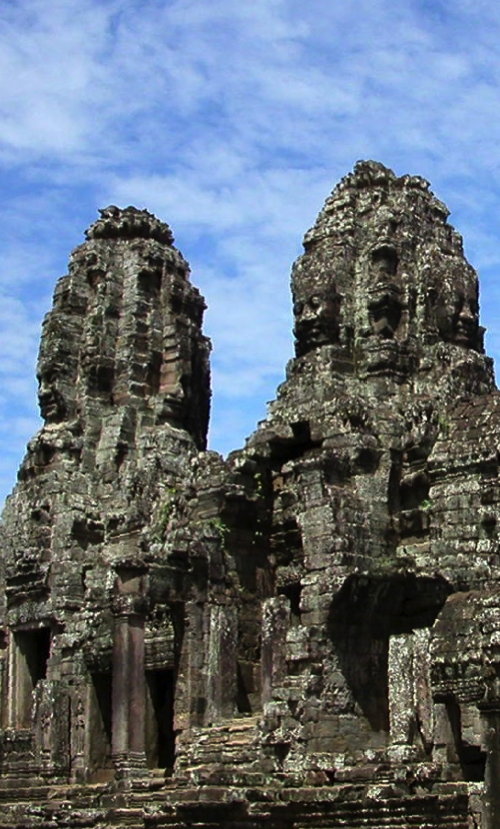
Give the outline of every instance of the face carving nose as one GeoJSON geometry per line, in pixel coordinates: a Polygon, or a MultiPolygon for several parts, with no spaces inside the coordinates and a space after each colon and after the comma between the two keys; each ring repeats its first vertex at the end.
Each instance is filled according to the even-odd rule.
{"type": "Polygon", "coordinates": [[[467,303],[464,303],[459,313],[459,319],[464,320],[474,320],[476,316],[474,312],[467,303]]]}
{"type": "Polygon", "coordinates": [[[306,320],[315,318],[318,314],[318,307],[313,307],[310,303],[306,303],[303,308],[301,316],[301,319],[306,320]]]}

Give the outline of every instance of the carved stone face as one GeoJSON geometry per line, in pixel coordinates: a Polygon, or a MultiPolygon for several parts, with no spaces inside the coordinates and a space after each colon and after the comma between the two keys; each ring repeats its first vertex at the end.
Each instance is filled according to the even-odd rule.
{"type": "Polygon", "coordinates": [[[402,311],[401,294],[400,289],[395,285],[389,285],[374,298],[373,298],[369,305],[370,317],[370,322],[374,333],[385,338],[392,338],[399,326],[402,311]]]}
{"type": "Polygon", "coordinates": [[[41,416],[47,422],[60,422],[65,419],[67,412],[67,408],[61,388],[58,379],[57,373],[54,368],[48,366],[42,367],[38,374],[39,389],[38,390],[38,398],[41,416]]]}
{"type": "Polygon", "coordinates": [[[370,271],[370,287],[371,299],[369,303],[370,323],[375,334],[387,338],[393,337],[399,325],[402,311],[401,290],[397,279],[398,257],[396,251],[390,246],[384,245],[371,252],[370,271]]]}
{"type": "Polygon", "coordinates": [[[478,342],[479,330],[478,322],[479,312],[476,282],[471,280],[459,279],[461,280],[445,283],[438,292],[436,313],[438,330],[444,340],[465,347],[476,347],[478,342]]]}
{"type": "Polygon", "coordinates": [[[333,344],[339,341],[339,314],[341,302],[341,298],[336,292],[334,288],[327,292],[315,293],[305,298],[297,298],[294,304],[294,316],[295,320],[294,331],[297,353],[300,356],[317,347],[327,344],[333,344]]]}

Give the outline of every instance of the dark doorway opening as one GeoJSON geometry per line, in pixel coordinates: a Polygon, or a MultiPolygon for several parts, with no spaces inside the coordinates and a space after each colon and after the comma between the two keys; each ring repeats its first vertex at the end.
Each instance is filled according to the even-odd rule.
{"type": "Polygon", "coordinates": [[[174,711],[174,671],[169,669],[146,670],[147,703],[146,710],[146,754],[148,767],[169,769],[173,768],[175,757],[175,734],[173,725],[174,711]]]}
{"type": "Polygon", "coordinates": [[[110,779],[114,774],[111,756],[112,714],[111,674],[103,673],[91,673],[89,716],[89,721],[87,725],[89,737],[89,782],[103,782],[110,779]]]}
{"type": "Polygon", "coordinates": [[[239,662],[237,664],[237,694],[236,701],[238,714],[250,714],[252,710],[248,689],[251,685],[253,664],[247,662],[243,664],[239,662]]]}
{"type": "Polygon", "coordinates": [[[350,576],[332,601],[329,620],[329,632],[339,658],[342,672],[356,702],[369,722],[373,731],[389,731],[388,657],[390,636],[411,632],[416,629],[431,627],[451,590],[447,582],[441,577],[419,577],[396,574],[388,578],[350,576]]]}
{"type": "Polygon", "coordinates": [[[14,632],[15,653],[14,658],[14,664],[16,695],[15,718],[14,726],[18,728],[25,728],[31,726],[32,706],[32,692],[39,681],[46,678],[48,660],[50,655],[51,634],[49,628],[40,628],[34,630],[14,632]]]}
{"type": "Polygon", "coordinates": [[[446,701],[446,707],[455,745],[455,751],[458,758],[461,773],[459,778],[466,781],[481,782],[485,780],[486,753],[482,750],[480,745],[467,742],[463,735],[462,718],[460,706],[455,699],[450,699],[446,701]]]}
{"type": "Polygon", "coordinates": [[[19,631],[15,633],[15,640],[20,652],[23,657],[32,682],[33,688],[39,680],[46,678],[47,664],[49,658],[51,637],[49,628],[39,628],[41,629],[26,631],[19,631]]]}

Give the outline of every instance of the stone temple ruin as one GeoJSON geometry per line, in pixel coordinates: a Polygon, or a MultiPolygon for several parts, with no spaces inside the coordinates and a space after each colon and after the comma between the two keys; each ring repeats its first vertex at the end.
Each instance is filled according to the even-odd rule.
{"type": "Polygon", "coordinates": [[[108,207],[75,250],[44,323],[38,370],[43,427],[30,443],[4,514],[1,605],[0,827],[126,827],[148,829],[314,829],[357,828],[496,829],[500,826],[500,399],[478,321],[477,275],[464,258],[460,236],[447,222],[448,211],[420,177],[398,176],[376,162],[360,162],[328,198],[292,271],[296,355],[263,424],[227,461],[205,449],[209,404],[209,344],[201,330],[204,301],[189,280],[188,264],[174,246],[170,229],[146,211],[108,207]]]}

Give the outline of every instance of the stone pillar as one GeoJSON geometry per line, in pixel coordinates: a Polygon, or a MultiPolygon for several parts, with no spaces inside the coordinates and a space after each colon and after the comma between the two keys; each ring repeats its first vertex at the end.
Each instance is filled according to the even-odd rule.
{"type": "Polygon", "coordinates": [[[479,706],[484,722],[484,739],[486,752],[485,787],[483,806],[483,829],[498,829],[500,825],[500,698],[483,702],[479,706]]]}
{"type": "Polygon", "coordinates": [[[87,682],[80,676],[69,688],[70,702],[70,757],[71,767],[70,782],[76,783],[87,781],[88,765],[86,754],[86,748],[88,728],[89,712],[87,703],[88,691],[87,682]]]}
{"type": "Polygon", "coordinates": [[[176,680],[174,708],[174,732],[181,733],[192,726],[201,724],[201,717],[200,713],[202,688],[202,678],[204,649],[202,645],[204,641],[203,618],[203,607],[195,601],[186,603],[184,611],[185,617],[185,630],[181,640],[181,649],[179,659],[179,665],[176,680]]]}
{"type": "Polygon", "coordinates": [[[392,635],[389,640],[388,663],[388,695],[390,734],[391,756],[396,756],[396,758],[407,759],[404,752],[412,743],[415,717],[414,705],[413,656],[413,643],[412,634],[392,635]],[[394,749],[398,745],[398,754],[394,749]]]}
{"type": "Polygon", "coordinates": [[[144,617],[133,616],[129,619],[128,634],[130,696],[129,701],[129,749],[131,756],[140,761],[145,760],[145,675],[144,646],[144,617]]]}
{"type": "Polygon", "coordinates": [[[262,636],[262,656],[261,660],[262,668],[262,702],[265,712],[265,705],[271,701],[274,688],[278,686],[283,682],[286,675],[286,636],[290,622],[290,609],[289,600],[283,595],[265,600],[263,607],[262,636]]]}
{"type": "Polygon", "coordinates": [[[118,615],[115,602],[115,608],[112,668],[112,751],[113,759],[118,768],[122,762],[126,762],[128,746],[128,707],[129,680],[128,671],[128,634],[129,618],[127,612],[118,615]]]}
{"type": "Polygon", "coordinates": [[[389,640],[388,663],[388,688],[390,739],[389,755],[396,761],[405,761],[417,756],[417,752],[429,753],[433,740],[433,716],[429,661],[430,657],[430,630],[426,628],[391,636],[389,640]]]}
{"type": "Polygon", "coordinates": [[[145,706],[144,619],[145,612],[143,571],[128,568],[118,571],[115,594],[112,607],[114,615],[114,630],[112,668],[112,756],[118,782],[147,774],[145,746],[145,706]]]}
{"type": "Polygon", "coordinates": [[[228,605],[214,605],[209,608],[209,635],[207,661],[207,705],[205,717],[206,724],[214,724],[222,719],[233,717],[235,712],[237,688],[236,669],[237,617],[236,609],[228,605]]]}
{"type": "Polygon", "coordinates": [[[67,687],[65,683],[58,680],[40,680],[33,691],[34,703],[34,733],[35,759],[37,768],[42,776],[52,778],[57,777],[63,780],[68,780],[69,768],[70,701],[67,687]]]}

